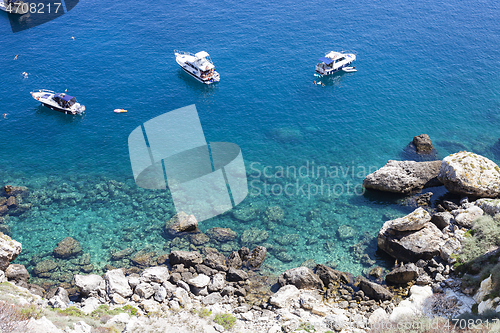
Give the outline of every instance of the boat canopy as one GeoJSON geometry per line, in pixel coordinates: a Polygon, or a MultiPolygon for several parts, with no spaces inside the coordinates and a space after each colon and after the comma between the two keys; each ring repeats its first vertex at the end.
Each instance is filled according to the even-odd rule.
{"type": "Polygon", "coordinates": [[[57,98],[58,98],[67,102],[68,102],[75,98],[73,96],[65,95],[67,94],[58,93],[60,94],[55,94],[54,97],[57,98]]]}
{"type": "Polygon", "coordinates": [[[201,51],[197,53],[194,55],[198,58],[204,58],[209,56],[209,54],[205,51],[201,51]]]}
{"type": "Polygon", "coordinates": [[[322,57],[318,59],[318,61],[323,62],[328,65],[332,63],[333,61],[332,59],[324,57],[322,57]]]}

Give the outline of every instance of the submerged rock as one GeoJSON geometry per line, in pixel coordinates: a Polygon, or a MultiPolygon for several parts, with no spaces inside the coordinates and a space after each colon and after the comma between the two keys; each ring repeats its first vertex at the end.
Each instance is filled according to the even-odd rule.
{"type": "Polygon", "coordinates": [[[8,236],[0,232],[0,270],[5,270],[11,261],[17,258],[17,257],[21,252],[22,248],[22,244],[12,239],[8,236]]]}
{"type": "Polygon", "coordinates": [[[181,211],[173,216],[170,220],[166,222],[166,228],[169,234],[176,236],[183,233],[190,232],[194,232],[198,230],[198,222],[194,215],[189,215],[181,211]]]}
{"type": "Polygon", "coordinates": [[[495,198],[500,196],[500,169],[497,164],[482,156],[469,152],[464,151],[458,153],[452,154],[443,159],[439,172],[438,179],[444,184],[446,189],[451,192],[475,197],[486,198],[495,198]]]}
{"type": "Polygon", "coordinates": [[[241,243],[245,246],[249,246],[260,243],[268,239],[269,235],[267,231],[263,230],[255,229],[248,229],[243,232],[243,233],[241,237],[241,243]]]}
{"type": "Polygon", "coordinates": [[[65,259],[70,257],[75,256],[82,252],[82,248],[79,242],[74,239],[71,237],[67,237],[60,241],[57,246],[54,250],[54,254],[56,258],[57,257],[65,259]]]}
{"type": "Polygon", "coordinates": [[[282,221],[284,217],[284,212],[282,208],[278,206],[274,206],[272,207],[268,207],[265,212],[265,215],[266,217],[269,221],[278,222],[282,221]]]}
{"type": "Polygon", "coordinates": [[[217,227],[209,229],[208,229],[206,233],[209,237],[216,240],[216,241],[223,242],[228,242],[233,240],[237,237],[237,233],[232,230],[229,228],[222,228],[217,227]]]}
{"type": "Polygon", "coordinates": [[[385,166],[366,177],[363,182],[364,188],[389,192],[405,194],[427,187],[437,186],[442,185],[437,178],[440,169],[441,161],[422,162],[408,161],[399,161],[389,160],[385,166]]]}
{"type": "Polygon", "coordinates": [[[50,272],[54,270],[58,267],[57,263],[51,260],[43,260],[45,261],[38,262],[35,267],[34,269],[34,273],[39,276],[42,274],[50,272]]]}

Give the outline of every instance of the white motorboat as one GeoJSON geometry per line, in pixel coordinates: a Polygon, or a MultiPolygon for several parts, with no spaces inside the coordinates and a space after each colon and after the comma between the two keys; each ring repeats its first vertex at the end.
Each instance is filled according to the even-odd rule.
{"type": "Polygon", "coordinates": [[[357,71],[354,66],[350,67],[344,67],[343,66],[342,71],[347,72],[355,72],[357,71]]]}
{"type": "Polygon", "coordinates": [[[190,75],[200,82],[207,84],[211,84],[220,81],[220,74],[216,71],[212,61],[208,53],[204,51],[201,51],[195,54],[175,50],[174,52],[176,59],[176,61],[183,70],[190,75]]]}
{"type": "Polygon", "coordinates": [[[334,73],[344,68],[345,67],[349,67],[352,62],[356,60],[356,55],[353,53],[349,53],[345,51],[339,52],[331,51],[324,56],[318,59],[319,63],[317,64],[315,69],[318,74],[325,75],[329,75],[334,73]]]}
{"type": "Polygon", "coordinates": [[[0,10],[13,14],[23,15],[29,12],[29,4],[20,0],[0,0],[0,10]]]}
{"type": "Polygon", "coordinates": [[[64,93],[56,93],[52,91],[43,89],[35,92],[31,92],[32,97],[43,104],[46,107],[56,111],[62,112],[66,114],[79,115],[84,113],[85,107],[77,102],[75,97],[68,95],[64,93]]]}

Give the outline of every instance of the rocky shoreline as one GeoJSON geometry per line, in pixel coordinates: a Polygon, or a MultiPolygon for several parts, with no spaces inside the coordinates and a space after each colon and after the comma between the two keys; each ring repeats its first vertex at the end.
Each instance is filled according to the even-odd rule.
{"type": "MultiPolygon", "coordinates": [[[[417,196],[416,202],[419,207],[406,216],[385,221],[377,236],[377,247],[395,259],[394,267],[388,272],[377,266],[365,276],[355,276],[326,265],[307,263],[284,272],[278,277],[264,276],[258,268],[265,262],[267,247],[256,246],[251,250],[244,246],[225,255],[214,248],[201,246],[212,238],[223,242],[232,241],[237,235],[229,228],[213,228],[205,234],[198,231],[196,218],[181,212],[166,222],[165,232],[200,246],[190,246],[190,251],[174,250],[152,261],[153,254],[146,251],[129,256],[135,251],[128,249],[112,252],[112,259],[118,264],[126,258],[136,263],[135,267],[119,269],[108,264],[103,275],[90,274],[94,269],[78,242],[70,237],[63,239],[53,251],[53,258],[37,262],[34,271],[38,278],[48,277],[60,281],[59,286],[30,284],[30,275],[24,266],[11,263],[22,251],[21,244],[0,232],[0,280],[2,288],[13,283],[29,295],[29,303],[36,304],[46,316],[39,319],[32,318],[18,324],[33,332],[100,332],[104,329],[127,332],[134,332],[146,327],[150,331],[189,332],[220,332],[227,330],[246,332],[276,332],[309,331],[364,332],[384,323],[394,323],[416,316],[442,317],[453,318],[465,312],[500,311],[500,297],[495,297],[496,276],[483,279],[480,287],[465,283],[458,276],[464,273],[464,265],[457,261],[471,232],[477,227],[481,217],[496,216],[500,209],[500,169],[496,164],[482,156],[461,151],[438,161],[390,161],[382,168],[367,176],[363,184],[367,189],[410,195],[425,188],[443,185],[455,198],[440,199],[432,209],[429,204],[432,192],[417,196]],[[73,327],[48,320],[51,309],[71,315],[73,327]],[[76,268],[54,276],[65,260],[70,260],[76,268]]],[[[0,215],[21,213],[32,207],[21,204],[26,188],[6,186],[0,198],[0,215]]],[[[435,154],[429,139],[422,135],[413,139],[416,153],[435,154]]],[[[493,264],[498,261],[500,250],[491,248],[487,258],[493,264]]],[[[259,233],[245,236],[252,245],[259,233]]],[[[281,212],[268,211],[272,218],[281,212]]]]}

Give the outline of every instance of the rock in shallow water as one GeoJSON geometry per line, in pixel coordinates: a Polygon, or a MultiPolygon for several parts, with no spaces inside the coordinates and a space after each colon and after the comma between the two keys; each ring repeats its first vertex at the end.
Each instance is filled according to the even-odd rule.
{"type": "Polygon", "coordinates": [[[405,194],[427,187],[437,186],[442,185],[437,178],[441,165],[440,161],[423,162],[407,161],[399,161],[389,160],[385,166],[366,177],[363,182],[364,188],[389,192],[405,194]]]}
{"type": "Polygon", "coordinates": [[[57,257],[65,259],[70,257],[75,256],[82,252],[82,248],[79,242],[74,239],[71,237],[67,237],[60,241],[57,246],[54,250],[54,255],[57,257]]]}

